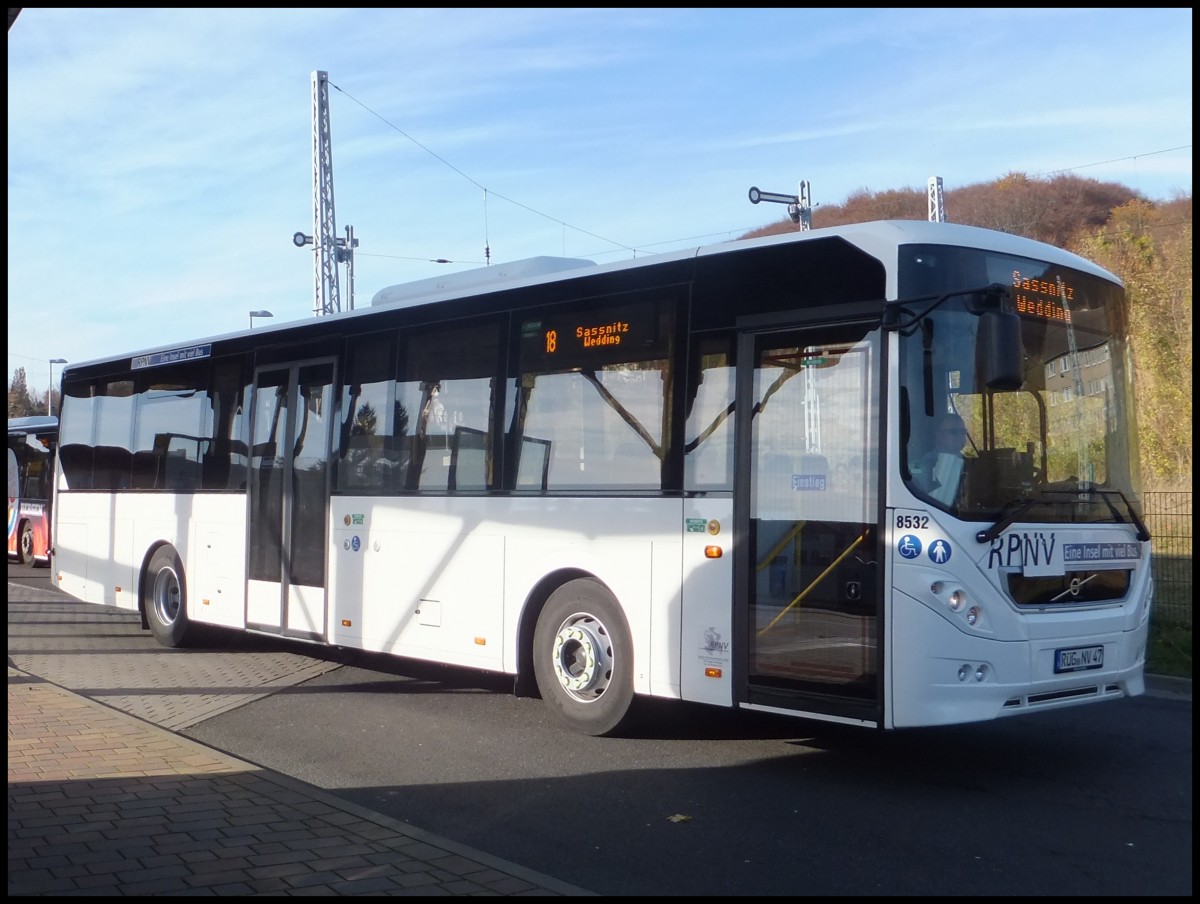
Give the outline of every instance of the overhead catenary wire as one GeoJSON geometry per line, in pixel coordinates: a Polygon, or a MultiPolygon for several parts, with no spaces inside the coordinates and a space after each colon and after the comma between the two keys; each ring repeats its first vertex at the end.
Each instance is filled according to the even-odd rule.
{"type": "MultiPolygon", "coordinates": [[[[638,248],[574,225],[545,213],[488,188],[410,135],[383,116],[346,91],[340,86],[330,80],[329,86],[333,88],[393,130],[420,148],[476,187],[483,193],[483,201],[486,211],[487,197],[490,194],[515,206],[580,233],[629,251],[636,254],[638,248]]],[[[485,255],[490,261],[490,239],[485,233],[485,255]]]]}
{"type": "MultiPolygon", "coordinates": [[[[330,80],[329,85],[369,114],[412,143],[481,191],[484,210],[484,264],[491,264],[491,252],[488,213],[488,196],[492,195],[532,214],[558,224],[564,229],[586,235],[636,255],[662,245],[709,240],[719,236],[731,237],[761,228],[761,224],[705,234],[670,239],[658,242],[633,245],[609,238],[546,213],[489,188],[408,133],[340,86],[330,80]]],[[[1180,146],[1068,167],[1029,176],[1035,179],[1047,178],[1083,169],[1190,149],[1192,144],[1180,146]]],[[[366,256],[392,257],[396,259],[445,263],[480,263],[472,261],[451,261],[443,258],[411,257],[375,254],[366,256]]],[[[605,251],[595,251],[585,255],[590,256],[609,253],[605,251]]]]}

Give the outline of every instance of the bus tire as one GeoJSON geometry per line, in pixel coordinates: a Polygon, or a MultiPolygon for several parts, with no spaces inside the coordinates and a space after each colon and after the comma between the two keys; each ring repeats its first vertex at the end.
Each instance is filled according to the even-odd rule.
{"type": "Polygon", "coordinates": [[[189,632],[189,624],[186,607],[186,587],[182,562],[176,550],[171,545],[163,545],[155,551],[148,565],[142,587],[142,608],[149,628],[158,642],[167,647],[183,647],[189,632]]]}
{"type": "Polygon", "coordinates": [[[573,730],[592,736],[613,735],[626,723],[634,703],[632,640],[625,619],[616,601],[603,585],[594,579],[582,578],[566,583],[551,594],[538,618],[533,641],[533,662],[535,678],[541,697],[557,720],[573,730]]]}
{"type": "Polygon", "coordinates": [[[22,521],[20,525],[17,549],[17,563],[23,565],[28,564],[32,564],[34,560],[34,536],[32,524],[28,521],[22,521]]]}

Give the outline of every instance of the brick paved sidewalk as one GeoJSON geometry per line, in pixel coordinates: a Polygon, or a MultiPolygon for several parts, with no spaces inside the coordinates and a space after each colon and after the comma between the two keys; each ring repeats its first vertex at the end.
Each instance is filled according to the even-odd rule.
{"type": "Polygon", "coordinates": [[[8,895],[158,895],[215,894],[590,896],[587,892],[338,799],[312,786],[249,764],[9,667],[8,676],[8,895]]]}

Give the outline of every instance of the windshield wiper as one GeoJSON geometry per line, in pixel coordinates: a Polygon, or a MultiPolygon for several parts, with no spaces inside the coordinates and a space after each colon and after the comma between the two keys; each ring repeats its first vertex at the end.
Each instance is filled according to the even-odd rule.
{"type": "Polygon", "coordinates": [[[1004,506],[997,521],[990,527],[976,533],[976,540],[980,543],[990,543],[995,539],[1022,514],[1038,503],[1063,503],[1070,500],[1047,498],[1053,496],[1075,497],[1075,501],[1083,502],[1098,496],[1103,499],[1117,523],[1131,523],[1135,525],[1137,540],[1144,541],[1151,539],[1149,532],[1126,497],[1118,490],[1101,490],[1094,487],[1081,487],[1074,489],[1056,489],[1044,490],[1040,495],[1014,500],[1004,506]],[[1109,496],[1115,496],[1121,499],[1125,506],[1128,517],[1121,515],[1109,496]]]}
{"type": "Polygon", "coordinates": [[[1002,531],[1013,523],[1019,515],[1023,513],[1040,501],[1040,497],[1031,497],[1012,501],[1006,504],[1002,510],[999,518],[991,527],[976,533],[976,540],[980,543],[990,543],[999,536],[1002,531]]]}
{"type": "Polygon", "coordinates": [[[1129,516],[1127,520],[1136,526],[1136,538],[1140,541],[1147,541],[1151,539],[1150,534],[1144,523],[1137,514],[1136,510],[1120,490],[1113,490],[1096,490],[1104,499],[1114,517],[1122,524],[1126,521],[1117,510],[1109,497],[1113,494],[1122,500],[1129,516]]]}

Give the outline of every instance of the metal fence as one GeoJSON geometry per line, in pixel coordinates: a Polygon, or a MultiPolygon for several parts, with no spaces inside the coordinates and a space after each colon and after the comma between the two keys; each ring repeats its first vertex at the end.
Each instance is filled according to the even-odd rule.
{"type": "Polygon", "coordinates": [[[1188,491],[1143,492],[1145,521],[1152,538],[1153,548],[1152,564],[1155,583],[1155,595],[1152,619],[1175,625],[1192,627],[1192,493],[1188,491]]]}

